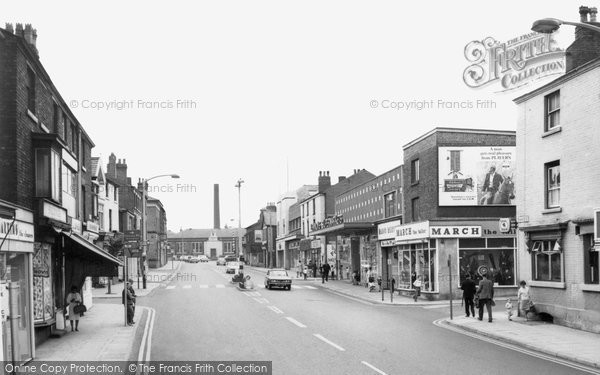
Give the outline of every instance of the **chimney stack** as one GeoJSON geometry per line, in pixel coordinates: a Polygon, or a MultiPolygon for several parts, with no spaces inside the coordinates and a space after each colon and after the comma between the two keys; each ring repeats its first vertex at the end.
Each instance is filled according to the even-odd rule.
{"type": "MultiPolygon", "coordinates": [[[[575,40],[566,50],[566,71],[567,73],[577,68],[582,65],[600,57],[600,33],[583,27],[576,27],[575,32],[575,40]]],[[[585,6],[581,6],[579,9],[580,19],[582,23],[586,23],[597,26],[600,26],[596,19],[597,9],[585,6]],[[590,17],[588,21],[588,13],[590,17]]]]}
{"type": "Polygon", "coordinates": [[[127,181],[130,186],[130,179],[128,179],[127,174],[127,166],[126,161],[124,158],[123,160],[119,159],[117,164],[116,165],[116,178],[119,183],[124,183],[127,181]]]}
{"type": "Polygon", "coordinates": [[[339,176],[338,179],[338,183],[343,181],[347,178],[344,176],[339,176]]]}
{"type": "Polygon", "coordinates": [[[14,34],[14,29],[12,24],[10,23],[6,23],[5,26],[5,30],[10,33],[13,34],[14,34]]]}
{"type": "Polygon", "coordinates": [[[107,175],[112,178],[115,179],[117,178],[116,167],[116,155],[115,157],[114,153],[111,153],[109,157],[109,161],[107,167],[107,175]]]}
{"type": "Polygon", "coordinates": [[[219,192],[219,184],[214,184],[214,228],[212,229],[220,229],[220,213],[219,192]]]}
{"type": "Polygon", "coordinates": [[[329,171],[325,172],[326,171],[321,171],[319,172],[318,185],[318,191],[319,193],[323,192],[331,186],[331,179],[329,175],[329,171]]]}

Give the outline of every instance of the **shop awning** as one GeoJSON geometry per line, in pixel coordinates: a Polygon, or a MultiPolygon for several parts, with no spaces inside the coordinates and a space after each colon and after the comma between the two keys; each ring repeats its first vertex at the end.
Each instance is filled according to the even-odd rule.
{"type": "Polygon", "coordinates": [[[69,235],[63,232],[63,235],[68,239],[74,242],[81,249],[85,251],[89,251],[91,256],[97,260],[109,263],[115,266],[123,266],[123,262],[117,258],[93,244],[77,234],[73,233],[69,235]]]}

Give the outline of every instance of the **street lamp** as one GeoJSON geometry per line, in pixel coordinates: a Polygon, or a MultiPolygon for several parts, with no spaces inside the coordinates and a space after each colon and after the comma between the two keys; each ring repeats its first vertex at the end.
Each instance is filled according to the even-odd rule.
{"type": "MultiPolygon", "coordinates": [[[[242,249],[242,244],[241,227],[242,229],[241,222],[241,187],[243,182],[244,184],[244,182],[240,177],[237,182],[235,186],[238,190],[238,206],[239,212],[238,233],[238,255],[240,256],[244,255],[242,249]]],[[[246,258],[244,258],[244,262],[246,262],[246,258]]]]}
{"type": "Polygon", "coordinates": [[[176,174],[162,174],[164,175],[159,175],[146,179],[142,179],[142,248],[143,248],[141,261],[142,263],[142,277],[143,289],[147,289],[146,276],[146,268],[147,246],[147,231],[146,208],[146,194],[148,183],[151,180],[162,177],[170,177],[174,179],[180,178],[180,176],[176,174]]]}
{"type": "Polygon", "coordinates": [[[567,25],[581,27],[589,29],[600,33],[600,27],[586,23],[580,22],[573,22],[565,21],[554,18],[545,18],[535,21],[533,24],[531,30],[537,32],[547,34],[553,33],[559,29],[561,25],[567,25]]]}

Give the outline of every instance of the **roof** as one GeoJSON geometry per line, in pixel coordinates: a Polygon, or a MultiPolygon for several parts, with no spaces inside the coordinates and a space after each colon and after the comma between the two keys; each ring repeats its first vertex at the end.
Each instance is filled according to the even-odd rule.
{"type": "Polygon", "coordinates": [[[480,134],[503,135],[511,135],[516,136],[516,131],[508,130],[480,129],[458,128],[440,127],[436,127],[430,131],[411,141],[403,146],[402,148],[405,149],[414,145],[428,137],[436,133],[457,133],[480,134]]]}
{"type": "MultiPolygon", "coordinates": [[[[237,237],[239,233],[240,229],[236,228],[210,229],[190,229],[192,228],[181,231],[183,232],[174,232],[169,230],[167,233],[167,238],[170,239],[193,238],[209,238],[214,232],[218,238],[225,237],[237,237]]],[[[246,230],[242,227],[241,232],[242,236],[246,230]]]]}

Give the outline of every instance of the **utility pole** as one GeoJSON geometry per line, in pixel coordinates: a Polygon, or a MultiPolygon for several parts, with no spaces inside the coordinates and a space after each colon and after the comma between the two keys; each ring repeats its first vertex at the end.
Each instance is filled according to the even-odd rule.
{"type": "Polygon", "coordinates": [[[452,275],[451,259],[451,255],[448,255],[448,259],[449,277],[449,281],[450,301],[450,318],[452,321],[453,317],[453,300],[452,296],[453,292],[452,275]]]}
{"type": "MultiPolygon", "coordinates": [[[[244,255],[245,257],[245,254],[243,254],[242,245],[242,237],[241,232],[242,234],[241,227],[242,229],[241,218],[241,187],[244,182],[241,178],[239,178],[235,186],[238,190],[238,215],[239,213],[238,222],[238,256],[244,255]]],[[[247,260],[244,257],[245,261],[247,260]]]]}

